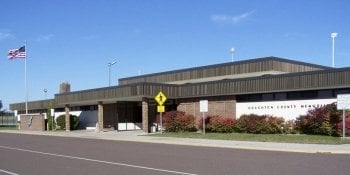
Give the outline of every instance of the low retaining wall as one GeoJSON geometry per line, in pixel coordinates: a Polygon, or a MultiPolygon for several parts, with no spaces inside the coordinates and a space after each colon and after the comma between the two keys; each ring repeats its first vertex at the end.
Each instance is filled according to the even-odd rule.
{"type": "Polygon", "coordinates": [[[20,125],[19,129],[21,130],[36,131],[44,131],[45,129],[45,118],[43,114],[28,114],[24,115],[20,115],[20,125]]]}

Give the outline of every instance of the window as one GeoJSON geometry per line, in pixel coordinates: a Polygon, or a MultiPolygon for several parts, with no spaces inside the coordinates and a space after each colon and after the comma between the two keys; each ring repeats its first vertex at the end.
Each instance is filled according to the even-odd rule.
{"type": "Polygon", "coordinates": [[[262,100],[265,101],[270,101],[274,99],[274,97],[273,93],[270,93],[266,94],[262,94],[262,100]]]}
{"type": "Polygon", "coordinates": [[[287,98],[287,94],[285,93],[275,93],[275,100],[286,100],[287,98]]]}
{"type": "Polygon", "coordinates": [[[318,91],[318,98],[333,98],[333,95],[332,90],[322,90],[318,91]]]}

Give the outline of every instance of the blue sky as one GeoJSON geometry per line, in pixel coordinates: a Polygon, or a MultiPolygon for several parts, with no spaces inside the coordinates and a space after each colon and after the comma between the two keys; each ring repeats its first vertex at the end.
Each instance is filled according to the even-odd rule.
{"type": "Polygon", "coordinates": [[[28,94],[29,101],[45,99],[44,89],[48,89],[47,98],[52,98],[59,90],[59,84],[66,81],[70,82],[72,91],[96,88],[108,86],[108,68],[107,63],[117,59],[117,63],[112,68],[112,85],[116,85],[117,79],[144,74],[227,62],[231,61],[230,48],[234,47],[236,51],[234,55],[234,60],[242,60],[270,56],[274,56],[323,65],[331,66],[332,43],[330,33],[337,32],[335,62],[335,67],[350,67],[350,0],[296,0],[292,1],[272,0],[125,0],[17,0],[2,0],[0,8],[0,53],[0,73],[2,77],[0,88],[0,97],[6,109],[10,103],[23,102],[25,98],[24,81],[24,60],[18,59],[9,61],[6,56],[9,49],[18,48],[27,40],[28,94]]]}

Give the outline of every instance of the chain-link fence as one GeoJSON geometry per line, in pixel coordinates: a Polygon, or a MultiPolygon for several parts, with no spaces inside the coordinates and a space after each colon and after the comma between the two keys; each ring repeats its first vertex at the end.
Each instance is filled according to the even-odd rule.
{"type": "Polygon", "coordinates": [[[17,117],[13,114],[15,113],[0,113],[0,127],[15,127],[17,124],[17,117]]]}

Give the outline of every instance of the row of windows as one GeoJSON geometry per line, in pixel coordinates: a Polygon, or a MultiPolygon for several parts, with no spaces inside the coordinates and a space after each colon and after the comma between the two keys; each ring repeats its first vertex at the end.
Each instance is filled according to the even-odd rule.
{"type": "MultiPolygon", "coordinates": [[[[94,111],[98,109],[97,105],[89,105],[87,106],[78,106],[70,107],[70,111],[94,111]]],[[[55,112],[64,112],[65,110],[65,108],[57,108],[56,107],[55,112]]]]}

